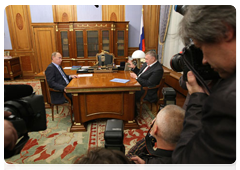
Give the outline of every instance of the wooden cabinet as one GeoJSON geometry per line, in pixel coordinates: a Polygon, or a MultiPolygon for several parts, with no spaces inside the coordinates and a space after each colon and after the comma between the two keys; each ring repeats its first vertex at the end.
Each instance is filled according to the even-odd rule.
{"type": "Polygon", "coordinates": [[[9,79],[14,80],[14,76],[15,77],[19,75],[22,75],[21,67],[19,59],[19,57],[13,57],[9,59],[4,59],[4,78],[11,78],[9,79]]]}
{"type": "Polygon", "coordinates": [[[92,66],[96,61],[96,54],[101,52],[103,50],[112,53],[116,56],[116,64],[120,64],[120,61],[124,61],[128,54],[128,26],[129,22],[100,21],[95,22],[72,22],[56,23],[57,45],[57,50],[61,53],[63,57],[62,66],[83,65],[87,65],[92,66]]]}

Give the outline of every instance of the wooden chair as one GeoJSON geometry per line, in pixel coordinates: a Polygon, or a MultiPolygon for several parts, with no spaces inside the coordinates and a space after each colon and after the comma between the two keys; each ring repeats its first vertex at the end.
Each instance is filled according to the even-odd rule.
{"type": "Polygon", "coordinates": [[[163,89],[165,81],[165,77],[164,74],[160,82],[157,86],[153,87],[149,88],[151,87],[143,87],[143,91],[144,89],[145,91],[140,100],[140,116],[142,116],[142,105],[145,103],[149,103],[151,104],[151,111],[152,109],[152,104],[154,103],[151,103],[148,101],[144,100],[144,99],[147,94],[148,90],[153,89],[158,89],[157,94],[158,98],[157,102],[155,102],[156,107],[158,108],[158,106],[161,106],[159,105],[164,104],[163,96],[162,91],[162,87],[163,89]]]}
{"type": "Polygon", "coordinates": [[[72,116],[72,104],[71,100],[67,95],[66,93],[61,91],[57,90],[54,89],[49,87],[47,81],[45,76],[46,87],[47,91],[47,97],[48,97],[50,102],[50,106],[52,110],[52,121],[54,121],[54,106],[56,106],[57,112],[58,115],[58,106],[65,106],[69,107],[70,115],[71,119],[71,123],[73,123],[72,116]],[[63,93],[64,96],[68,102],[68,103],[57,104],[53,104],[52,100],[51,102],[51,98],[50,93],[53,92],[63,93]]]}

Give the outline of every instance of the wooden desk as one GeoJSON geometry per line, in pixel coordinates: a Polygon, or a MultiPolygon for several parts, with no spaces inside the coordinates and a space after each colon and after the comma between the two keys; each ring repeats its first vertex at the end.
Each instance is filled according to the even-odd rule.
{"type": "MultiPolygon", "coordinates": [[[[139,127],[134,117],[135,107],[135,92],[141,90],[140,84],[134,79],[130,77],[130,71],[119,71],[116,73],[93,73],[93,77],[80,77],[71,81],[66,88],[66,93],[72,93],[73,107],[74,118],[74,122],[70,130],[71,132],[80,131],[86,131],[86,122],[92,120],[100,118],[114,118],[124,120],[125,124],[124,128],[137,128],[139,127]],[[130,79],[130,81],[126,83],[121,83],[109,82],[114,78],[130,79]]],[[[46,91],[45,78],[44,73],[40,73],[34,77],[37,79],[40,79],[43,92],[44,95],[46,91]]],[[[76,70],[63,70],[68,74],[76,74],[76,70]]],[[[49,100],[44,96],[46,106],[49,100]]]]}

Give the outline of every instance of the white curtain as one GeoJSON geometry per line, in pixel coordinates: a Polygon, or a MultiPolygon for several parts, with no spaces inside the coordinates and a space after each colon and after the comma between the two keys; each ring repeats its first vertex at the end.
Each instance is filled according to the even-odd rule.
{"type": "MultiPolygon", "coordinates": [[[[181,20],[183,17],[182,15],[174,11],[174,7],[172,5],[171,11],[168,28],[166,35],[164,44],[163,48],[162,59],[159,61],[165,66],[171,69],[170,64],[171,57],[176,54],[180,52],[184,46],[182,42],[177,33],[178,33],[178,25],[181,20]]],[[[162,47],[161,46],[160,42],[158,45],[159,46],[158,48],[162,47]]],[[[159,53],[159,50],[158,51],[159,53]]]]}

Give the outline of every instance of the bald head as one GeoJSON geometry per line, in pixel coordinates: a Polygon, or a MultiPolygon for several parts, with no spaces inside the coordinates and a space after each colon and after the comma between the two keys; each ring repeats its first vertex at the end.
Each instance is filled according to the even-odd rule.
{"type": "Polygon", "coordinates": [[[159,130],[157,136],[161,138],[165,141],[170,144],[175,144],[179,140],[181,132],[183,128],[183,123],[185,115],[185,110],[184,110],[180,107],[176,105],[166,105],[158,114],[156,120],[156,124],[159,130]]]}

